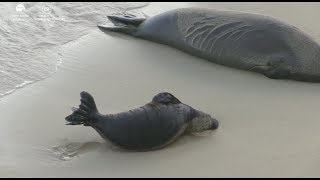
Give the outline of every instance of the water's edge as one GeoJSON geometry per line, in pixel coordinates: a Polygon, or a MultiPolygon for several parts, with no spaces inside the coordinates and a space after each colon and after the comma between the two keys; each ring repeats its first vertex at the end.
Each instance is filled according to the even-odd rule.
{"type": "MultiPolygon", "coordinates": [[[[61,22],[63,24],[56,23],[54,28],[59,28],[56,30],[46,29],[46,22],[36,21],[26,21],[27,25],[21,25],[26,22],[16,22],[2,21],[0,25],[0,33],[6,34],[7,39],[3,42],[2,57],[0,63],[0,76],[3,86],[0,90],[0,102],[3,97],[11,94],[20,89],[32,84],[46,79],[57,73],[60,67],[63,62],[64,50],[68,45],[75,43],[86,36],[98,30],[96,26],[99,22],[108,21],[104,16],[110,13],[115,13],[138,10],[150,4],[146,2],[142,4],[136,3],[131,4],[129,3],[105,3],[100,7],[96,4],[89,4],[88,11],[88,15],[84,16],[80,13],[76,14],[72,14],[74,10],[78,11],[79,5],[69,3],[64,6],[64,4],[54,3],[50,4],[52,9],[52,16],[66,16],[66,19],[61,22]],[[77,35],[69,35],[70,31],[79,30],[81,32],[77,35]],[[30,31],[28,35],[23,35],[26,28],[30,31]],[[64,27],[63,23],[67,23],[71,27],[64,27]],[[24,41],[25,36],[30,36],[30,38],[24,41]],[[43,38],[37,42],[34,38],[38,39],[43,38]],[[39,69],[39,73],[33,71],[39,69]],[[62,31],[56,33],[51,31],[62,31]],[[39,32],[39,27],[43,29],[39,32]],[[64,10],[66,12],[57,12],[64,10]],[[81,19],[75,21],[76,18],[81,19]],[[24,52],[29,53],[24,55],[24,52]],[[76,39],[69,39],[74,37],[76,39]],[[65,30],[69,28],[71,30],[65,30]]],[[[0,9],[9,11],[0,15],[0,19],[8,19],[15,16],[18,12],[12,13],[12,8],[16,5],[12,3],[1,3],[2,7],[0,9]]],[[[25,14],[37,15],[38,11],[39,3],[23,3],[26,9],[30,10],[25,14]]]]}

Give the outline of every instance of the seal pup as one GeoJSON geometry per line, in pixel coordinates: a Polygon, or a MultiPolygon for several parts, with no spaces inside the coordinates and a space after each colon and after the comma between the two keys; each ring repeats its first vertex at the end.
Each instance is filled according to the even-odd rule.
{"type": "Polygon", "coordinates": [[[135,37],[171,46],[190,54],[210,61],[221,65],[259,73],[273,79],[290,79],[299,81],[314,82],[320,82],[320,48],[319,44],[303,31],[287,23],[281,21],[275,18],[263,15],[242,12],[226,11],[202,8],[181,8],[165,12],[152,17],[141,18],[131,14],[123,15],[109,15],[108,18],[115,26],[97,25],[104,32],[109,31],[125,33],[135,37]]]}
{"type": "Polygon", "coordinates": [[[218,121],[210,116],[210,115],[195,109],[179,101],[176,97],[171,94],[166,92],[160,93],[153,97],[152,101],[141,107],[124,112],[104,115],[100,114],[97,108],[93,97],[87,92],[84,91],[80,93],[81,98],[79,108],[72,108],[72,114],[66,117],[67,125],[79,125],[90,126],[96,130],[104,139],[121,148],[129,150],[140,151],[146,151],[159,149],[164,147],[175,141],[182,135],[194,132],[199,132],[217,129],[219,125],[218,121]]]}

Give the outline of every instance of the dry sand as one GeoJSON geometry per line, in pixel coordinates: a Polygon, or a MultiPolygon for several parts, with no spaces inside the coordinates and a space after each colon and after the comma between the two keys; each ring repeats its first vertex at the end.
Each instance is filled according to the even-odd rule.
{"type": "MultiPolygon", "coordinates": [[[[0,177],[320,177],[320,120],[320,84],[315,84],[292,81],[268,79],[261,75],[225,67],[202,60],[166,46],[119,34],[105,34],[97,30],[65,49],[63,62],[58,72],[47,79],[25,87],[1,99],[0,104],[1,123],[0,170],[0,177]],[[163,91],[171,92],[183,102],[210,114],[220,121],[220,128],[213,133],[183,137],[177,142],[161,150],[141,153],[122,151],[106,143],[92,128],[80,126],[66,126],[64,119],[70,112],[70,108],[79,104],[79,93],[84,90],[90,92],[95,98],[99,110],[103,113],[114,113],[131,109],[146,104],[156,94],[163,91]]],[[[304,30],[320,42],[320,24],[313,21],[320,18],[320,3],[190,3],[187,5],[261,13],[280,18],[304,30]]],[[[171,7],[169,3],[151,3],[152,7],[164,6],[171,7]]]]}

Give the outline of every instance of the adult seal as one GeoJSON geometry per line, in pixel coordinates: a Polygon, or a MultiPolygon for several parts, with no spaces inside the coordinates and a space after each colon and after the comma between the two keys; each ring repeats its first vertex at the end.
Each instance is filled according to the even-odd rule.
{"type": "Polygon", "coordinates": [[[90,126],[96,130],[104,139],[119,147],[130,150],[139,151],[146,151],[160,149],[173,142],[182,135],[194,132],[200,132],[208,130],[213,130],[218,128],[219,124],[217,120],[212,118],[210,115],[195,109],[187,105],[182,103],[175,97],[171,94],[166,92],[160,93],[153,97],[152,101],[141,107],[125,112],[115,114],[101,115],[98,111],[93,98],[88,92],[81,92],[81,103],[78,108],[73,108],[73,113],[65,118],[68,123],[66,125],[79,125],[90,126]]]}
{"type": "Polygon", "coordinates": [[[320,47],[312,38],[302,31],[295,27],[279,20],[268,16],[241,12],[213,10],[214,9],[192,8],[182,8],[165,12],[156,16],[147,18],[139,18],[133,15],[111,15],[107,17],[115,26],[97,25],[101,30],[125,33],[140,38],[171,46],[195,56],[200,57],[215,63],[226,66],[260,73],[272,79],[289,79],[301,81],[316,82],[320,82],[320,47]]]}

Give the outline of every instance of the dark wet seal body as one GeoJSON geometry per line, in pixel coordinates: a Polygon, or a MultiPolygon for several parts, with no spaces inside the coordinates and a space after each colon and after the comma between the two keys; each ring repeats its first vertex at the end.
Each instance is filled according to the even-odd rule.
{"type": "Polygon", "coordinates": [[[239,69],[261,73],[270,78],[275,79],[291,79],[301,81],[316,82],[320,82],[320,45],[304,32],[293,26],[271,17],[263,15],[229,11],[222,11],[210,9],[196,8],[182,8],[173,10],[148,18],[138,18],[132,15],[120,16],[113,15],[108,17],[115,26],[109,26],[99,25],[98,27],[104,31],[111,31],[125,33],[140,38],[168,45],[176,48],[195,56],[200,57],[215,63],[239,69]]]}
{"type": "Polygon", "coordinates": [[[88,92],[81,92],[81,103],[78,108],[73,108],[73,113],[66,118],[68,125],[81,125],[90,126],[96,130],[104,139],[111,142],[117,146],[125,149],[139,151],[145,151],[159,149],[168,145],[184,134],[195,132],[200,132],[208,130],[213,130],[217,128],[219,123],[209,115],[180,102],[176,97],[169,93],[160,93],[154,97],[151,102],[141,107],[125,112],[114,114],[103,115],[98,112],[93,98],[88,92]]]}

